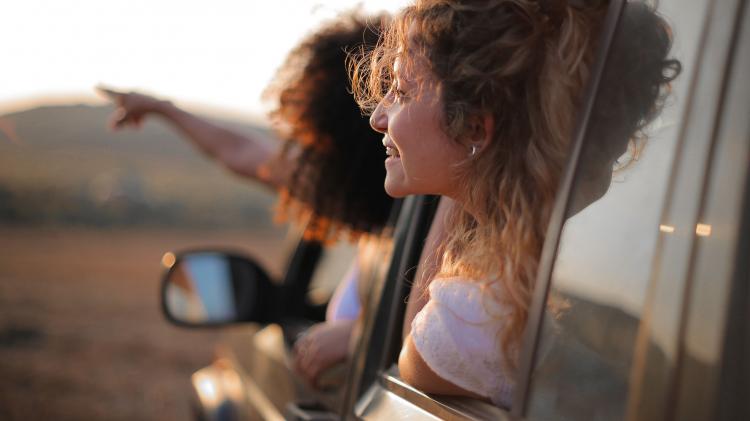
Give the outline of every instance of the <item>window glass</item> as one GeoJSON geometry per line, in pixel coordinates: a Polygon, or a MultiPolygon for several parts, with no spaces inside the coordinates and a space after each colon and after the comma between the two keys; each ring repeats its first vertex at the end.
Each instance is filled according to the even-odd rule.
{"type": "Polygon", "coordinates": [[[668,232],[671,227],[660,223],[672,166],[679,144],[680,117],[684,115],[694,70],[692,65],[697,55],[708,1],[665,0],[659,3],[656,16],[650,6],[640,2],[629,2],[623,11],[595,103],[571,194],[571,199],[552,275],[549,302],[530,391],[528,414],[530,419],[588,419],[615,420],[624,418],[628,392],[628,378],[660,231],[668,232]],[[672,50],[665,52],[671,36],[672,50]],[[664,82],[674,77],[669,88],[664,82]],[[654,96],[661,85],[659,99],[654,96]]]}

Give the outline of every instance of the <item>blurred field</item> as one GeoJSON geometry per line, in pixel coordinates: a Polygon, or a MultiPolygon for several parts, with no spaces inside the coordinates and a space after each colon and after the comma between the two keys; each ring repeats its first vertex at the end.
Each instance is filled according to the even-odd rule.
{"type": "MultiPolygon", "coordinates": [[[[160,258],[165,251],[193,247],[231,247],[255,256],[275,275],[285,261],[283,247],[284,230],[272,227],[269,211],[274,201],[273,194],[254,183],[235,177],[199,153],[159,119],[150,119],[140,131],[109,132],[106,125],[112,107],[72,105],[23,110],[0,116],[0,420],[179,420],[189,418],[187,396],[190,373],[211,361],[214,345],[220,334],[216,331],[178,329],[168,324],[161,315],[159,305],[160,258]]],[[[265,129],[245,122],[219,121],[222,125],[249,134],[265,129]]]]}
{"type": "Polygon", "coordinates": [[[277,274],[286,256],[280,235],[259,238],[251,232],[215,231],[186,232],[150,229],[128,229],[96,230],[88,228],[9,228],[0,226],[0,420],[56,419],[61,420],[164,420],[189,418],[187,399],[189,375],[210,360],[218,332],[209,330],[183,330],[169,325],[161,316],[158,299],[161,254],[166,250],[200,246],[230,246],[255,256],[277,274]]]}

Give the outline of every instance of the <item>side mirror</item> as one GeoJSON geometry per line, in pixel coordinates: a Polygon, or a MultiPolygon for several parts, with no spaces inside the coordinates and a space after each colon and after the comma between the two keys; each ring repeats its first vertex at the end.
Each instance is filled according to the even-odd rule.
{"type": "Polygon", "coordinates": [[[273,283],[263,268],[257,263],[249,258],[224,252],[207,250],[184,252],[177,255],[163,278],[161,291],[162,307],[167,319],[177,325],[193,327],[215,326],[248,321],[267,323],[276,321],[279,311],[278,306],[281,295],[281,288],[273,283]]]}

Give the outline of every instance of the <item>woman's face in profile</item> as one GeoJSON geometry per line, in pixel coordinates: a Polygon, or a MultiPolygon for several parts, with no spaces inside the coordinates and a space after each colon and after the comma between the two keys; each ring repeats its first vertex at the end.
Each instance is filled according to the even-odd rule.
{"type": "Polygon", "coordinates": [[[439,85],[425,65],[416,60],[410,68],[410,73],[405,72],[398,61],[394,65],[395,80],[386,96],[378,105],[370,120],[371,126],[377,131],[384,134],[382,142],[387,152],[385,189],[388,194],[394,197],[401,197],[412,194],[436,194],[454,197],[460,190],[456,183],[453,170],[458,162],[467,158],[469,151],[457,142],[453,141],[443,130],[443,102],[440,95],[439,85]]]}

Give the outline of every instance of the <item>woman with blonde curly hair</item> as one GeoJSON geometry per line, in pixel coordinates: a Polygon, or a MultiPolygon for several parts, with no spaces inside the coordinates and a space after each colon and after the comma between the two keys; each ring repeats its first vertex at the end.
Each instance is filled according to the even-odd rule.
{"type": "MultiPolygon", "coordinates": [[[[477,397],[507,408],[511,402],[520,342],[525,326],[544,236],[567,157],[575,119],[593,63],[607,2],[574,7],[563,0],[418,0],[397,17],[373,52],[353,61],[353,77],[360,104],[372,112],[371,127],[384,134],[382,141],[387,150],[385,187],[390,196],[399,197],[411,194],[438,194],[451,199],[451,205],[443,206],[445,231],[434,255],[437,261],[435,273],[426,270],[413,289],[405,321],[405,339],[398,365],[402,378],[425,392],[477,397]]],[[[601,159],[601,168],[608,168],[596,183],[608,184],[614,160],[623,153],[630,135],[655,106],[666,78],[654,77],[641,90],[656,93],[639,104],[626,103],[624,115],[614,115],[616,124],[627,127],[628,133],[616,137],[620,143],[601,159]]],[[[656,38],[666,33],[666,42],[653,56],[656,75],[660,75],[669,46],[668,27],[657,17],[656,38]]],[[[602,195],[602,189],[592,185],[593,194],[581,208],[602,195]]]]}

